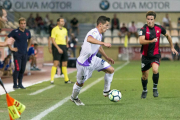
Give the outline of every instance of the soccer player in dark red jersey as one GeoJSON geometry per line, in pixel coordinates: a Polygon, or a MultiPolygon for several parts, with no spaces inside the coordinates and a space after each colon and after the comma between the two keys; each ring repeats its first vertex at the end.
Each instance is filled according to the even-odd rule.
{"type": "Polygon", "coordinates": [[[139,40],[140,44],[142,44],[141,52],[142,54],[141,62],[142,78],[141,78],[143,89],[141,97],[145,99],[147,95],[147,86],[148,80],[149,70],[152,66],[153,76],[152,75],[153,83],[153,95],[154,97],[158,97],[158,92],[157,87],[159,78],[159,74],[158,70],[160,63],[161,54],[159,49],[160,35],[163,34],[168,40],[173,54],[178,54],[176,50],[174,48],[171,37],[170,35],[166,33],[166,31],[162,26],[154,24],[156,16],[156,13],[153,11],[148,11],[146,14],[146,18],[147,24],[144,25],[141,29],[139,33],[139,40]]]}

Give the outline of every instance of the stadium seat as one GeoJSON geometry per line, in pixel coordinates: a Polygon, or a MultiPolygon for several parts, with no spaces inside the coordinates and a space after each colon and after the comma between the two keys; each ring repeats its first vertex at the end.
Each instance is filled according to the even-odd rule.
{"type": "Polygon", "coordinates": [[[155,24],[160,25],[161,25],[160,22],[155,22],[155,24]]]}
{"type": "Polygon", "coordinates": [[[106,30],[106,32],[104,34],[105,37],[111,37],[111,31],[110,30],[106,30]]]}
{"type": "Polygon", "coordinates": [[[138,43],[137,42],[137,41],[136,37],[130,37],[129,43],[132,44],[138,43]]]}
{"type": "Polygon", "coordinates": [[[43,37],[42,40],[42,44],[48,44],[48,38],[47,37],[43,37]]]}
{"type": "MultiPolygon", "coordinates": [[[[126,26],[126,24],[124,25],[128,28],[132,26],[132,23],[130,21],[126,26]]],[[[121,27],[122,27],[122,26],[121,25],[121,27]]]]}
{"type": "Polygon", "coordinates": [[[165,33],[170,34],[170,31],[168,30],[165,31],[167,32],[165,33]]]}
{"type": "Polygon", "coordinates": [[[8,33],[5,31],[1,31],[1,35],[6,35],[8,33]]]}
{"type": "Polygon", "coordinates": [[[30,30],[31,36],[34,36],[34,30],[30,29],[29,32],[30,30]]]}
{"type": "Polygon", "coordinates": [[[121,44],[124,44],[124,39],[126,38],[122,37],[120,40],[121,44]]]}
{"type": "Polygon", "coordinates": [[[5,24],[5,28],[10,28],[12,27],[7,24],[5,24]]]}
{"type": "Polygon", "coordinates": [[[119,30],[113,30],[112,36],[118,36],[119,30]]]}
{"type": "Polygon", "coordinates": [[[169,42],[166,37],[163,37],[163,44],[169,44],[169,42]]]}
{"type": "Polygon", "coordinates": [[[163,42],[163,40],[161,36],[160,38],[160,44],[164,43],[163,42]]]}
{"type": "Polygon", "coordinates": [[[171,30],[171,36],[178,36],[178,30],[171,30]]]}
{"type": "Polygon", "coordinates": [[[120,44],[120,38],[118,37],[114,37],[113,40],[113,44],[120,44]]]}
{"type": "Polygon", "coordinates": [[[142,22],[137,22],[136,27],[138,28],[142,28],[144,25],[144,23],[142,22]]]}
{"type": "Polygon", "coordinates": [[[19,27],[19,23],[18,22],[14,22],[14,25],[17,27],[19,27]]]}
{"type": "Polygon", "coordinates": [[[172,24],[172,28],[177,28],[177,23],[175,22],[170,23],[172,24]]]}
{"type": "Polygon", "coordinates": [[[179,38],[177,37],[172,37],[172,42],[174,43],[178,42],[179,44],[179,38]]]}
{"type": "Polygon", "coordinates": [[[112,39],[110,37],[106,37],[104,40],[105,43],[112,43],[112,39]]]}
{"type": "Polygon", "coordinates": [[[37,37],[36,40],[38,44],[42,44],[42,41],[40,37],[37,37]]]}

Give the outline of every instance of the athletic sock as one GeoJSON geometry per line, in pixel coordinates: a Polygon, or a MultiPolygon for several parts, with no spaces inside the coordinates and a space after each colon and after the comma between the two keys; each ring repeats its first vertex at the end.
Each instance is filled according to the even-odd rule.
{"type": "Polygon", "coordinates": [[[62,71],[64,75],[65,81],[68,81],[69,80],[67,72],[67,67],[62,67],[62,71]]]}
{"type": "Polygon", "coordinates": [[[110,90],[111,82],[112,82],[114,73],[110,74],[106,73],[104,77],[104,81],[105,79],[104,84],[104,91],[109,91],[110,90]]]}
{"type": "Polygon", "coordinates": [[[53,66],[52,65],[51,74],[51,81],[54,81],[54,78],[56,71],[57,68],[53,66]]]}
{"type": "Polygon", "coordinates": [[[153,80],[153,89],[157,89],[158,82],[159,78],[159,73],[155,74],[154,73],[152,78],[153,80]]]}
{"type": "Polygon", "coordinates": [[[77,85],[76,86],[76,82],[73,87],[72,96],[71,94],[72,98],[77,99],[80,91],[82,87],[81,87],[77,85]]]}
{"type": "Polygon", "coordinates": [[[147,80],[143,80],[141,77],[141,80],[144,92],[145,91],[147,91],[147,87],[148,79],[147,80]]]}

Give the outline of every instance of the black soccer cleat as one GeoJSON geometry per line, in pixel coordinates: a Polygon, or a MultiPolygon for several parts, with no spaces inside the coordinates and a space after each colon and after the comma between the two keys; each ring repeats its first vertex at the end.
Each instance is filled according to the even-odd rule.
{"type": "Polygon", "coordinates": [[[154,97],[158,97],[159,94],[157,89],[153,89],[153,95],[154,97]]]}
{"type": "Polygon", "coordinates": [[[19,87],[20,86],[14,85],[13,84],[13,89],[18,89],[19,87]]]}
{"type": "Polygon", "coordinates": [[[19,88],[22,89],[26,89],[23,85],[19,85],[19,88]]]}
{"type": "Polygon", "coordinates": [[[64,82],[66,83],[64,84],[68,84],[75,83],[69,80],[64,82]]]}
{"type": "Polygon", "coordinates": [[[141,98],[141,99],[145,99],[147,95],[147,91],[142,91],[141,98]]]}
{"type": "Polygon", "coordinates": [[[107,97],[111,91],[111,90],[107,91],[103,91],[103,93],[104,97],[107,97]]]}

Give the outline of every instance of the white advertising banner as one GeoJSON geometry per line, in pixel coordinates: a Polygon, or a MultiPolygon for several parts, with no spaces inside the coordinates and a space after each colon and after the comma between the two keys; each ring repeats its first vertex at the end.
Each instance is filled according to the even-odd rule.
{"type": "Polygon", "coordinates": [[[158,12],[180,12],[180,0],[1,0],[1,5],[3,5],[6,9],[14,11],[23,12],[71,12],[145,12],[151,10],[158,12]]]}

